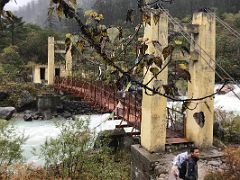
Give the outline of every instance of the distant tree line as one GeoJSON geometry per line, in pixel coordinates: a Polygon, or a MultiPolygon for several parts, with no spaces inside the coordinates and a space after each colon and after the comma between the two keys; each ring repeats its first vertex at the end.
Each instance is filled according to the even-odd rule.
{"type": "MultiPolygon", "coordinates": [[[[138,17],[137,10],[137,0],[78,0],[79,13],[83,13],[84,9],[94,9],[103,14],[105,18],[104,23],[109,25],[116,24],[120,24],[124,23],[128,9],[134,9],[135,17],[138,17]]],[[[162,4],[170,11],[170,13],[174,16],[181,18],[191,14],[196,11],[202,8],[213,8],[217,10],[218,14],[222,14],[223,12],[234,13],[239,12],[240,8],[240,1],[234,0],[181,0],[174,0],[172,4],[166,3],[162,4]]],[[[20,8],[16,13],[18,16],[23,17],[23,21],[29,22],[40,25],[46,27],[50,27],[64,32],[77,30],[71,27],[75,25],[70,21],[66,20],[62,20],[62,22],[59,22],[57,17],[48,18],[48,8],[50,0],[40,0],[38,1],[33,1],[28,4],[24,7],[20,8]]]]}

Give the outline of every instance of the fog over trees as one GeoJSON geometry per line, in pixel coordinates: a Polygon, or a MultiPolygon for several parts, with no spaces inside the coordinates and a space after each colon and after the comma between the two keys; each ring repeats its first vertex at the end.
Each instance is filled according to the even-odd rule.
{"type": "MultiPolygon", "coordinates": [[[[78,0],[78,6],[81,13],[86,9],[94,9],[98,11],[104,15],[105,19],[105,24],[116,24],[123,23],[128,9],[135,9],[137,12],[137,5],[136,0],[78,0]]],[[[203,0],[174,0],[172,4],[165,3],[166,8],[170,10],[170,13],[174,16],[180,17],[182,18],[193,13],[195,11],[201,8],[209,8],[214,7],[220,15],[223,12],[230,12],[235,13],[239,12],[240,8],[240,1],[234,0],[207,0],[209,1],[203,0]]],[[[57,17],[48,18],[47,11],[48,13],[49,0],[40,0],[38,1],[33,1],[27,5],[19,9],[16,13],[18,16],[23,17],[23,21],[34,23],[45,27],[49,26],[53,26],[53,24],[61,30],[68,29],[62,25],[63,23],[59,24],[57,17]]],[[[67,21],[64,26],[68,26],[75,23],[67,21]]]]}

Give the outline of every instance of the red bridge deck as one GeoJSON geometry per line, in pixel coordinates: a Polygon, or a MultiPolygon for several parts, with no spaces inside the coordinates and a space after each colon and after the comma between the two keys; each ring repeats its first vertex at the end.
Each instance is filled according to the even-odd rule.
{"type": "MultiPolygon", "coordinates": [[[[141,120],[141,105],[140,100],[137,100],[136,94],[131,94],[126,92],[124,98],[119,94],[115,88],[105,85],[101,82],[90,82],[86,80],[82,79],[64,78],[57,78],[54,83],[54,87],[59,90],[73,94],[74,96],[82,98],[83,100],[94,108],[99,110],[103,112],[115,112],[115,114],[118,118],[123,120],[123,121],[127,122],[127,125],[122,125],[122,123],[116,127],[123,127],[127,126],[132,127],[136,130],[140,130],[141,120]]],[[[135,133],[131,132],[134,134],[139,134],[139,131],[135,133]]]]}
{"type": "MultiPolygon", "coordinates": [[[[130,93],[128,92],[124,93],[124,96],[119,94],[115,88],[105,85],[101,82],[91,82],[84,79],[64,78],[55,79],[54,87],[59,90],[70,93],[77,97],[79,97],[94,108],[103,112],[115,112],[116,117],[122,120],[120,124],[115,127],[117,128],[132,127],[131,135],[140,135],[141,123],[141,99],[137,97],[137,93],[130,93]],[[123,124],[124,120],[127,123],[123,124]]],[[[167,144],[174,144],[184,142],[188,142],[184,139],[185,135],[184,128],[185,130],[184,116],[181,112],[168,108],[167,109],[167,144]],[[181,116],[182,121],[180,122],[176,120],[176,116],[181,116]]]]}

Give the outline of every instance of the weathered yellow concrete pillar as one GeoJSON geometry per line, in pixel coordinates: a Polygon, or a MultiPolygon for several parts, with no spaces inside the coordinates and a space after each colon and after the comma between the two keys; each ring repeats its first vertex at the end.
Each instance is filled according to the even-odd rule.
{"type": "Polygon", "coordinates": [[[41,83],[40,72],[40,67],[41,66],[37,65],[34,67],[33,74],[33,83],[41,83]]]}
{"type": "MultiPolygon", "coordinates": [[[[210,14],[202,12],[198,12],[193,15],[193,20],[192,24],[199,25],[199,34],[193,34],[192,36],[195,42],[192,43],[192,49],[196,49],[199,54],[197,61],[191,61],[189,64],[189,68],[191,76],[191,81],[188,86],[188,98],[198,98],[206,96],[211,94],[214,92],[215,78],[215,63],[216,41],[216,26],[215,15],[210,14]]],[[[204,147],[211,146],[213,141],[213,131],[214,109],[214,98],[208,98],[201,101],[191,102],[189,107],[195,110],[187,110],[186,115],[187,115],[186,124],[186,134],[188,139],[193,141],[197,146],[204,147]]]]}
{"type": "Polygon", "coordinates": [[[54,82],[54,75],[55,69],[54,65],[55,67],[54,62],[54,37],[49,37],[48,40],[48,85],[52,85],[54,82]]]}
{"type": "Polygon", "coordinates": [[[72,55],[71,51],[72,47],[72,44],[71,44],[69,49],[66,53],[65,57],[66,65],[66,76],[72,76],[72,55]]]}
{"type": "MultiPolygon", "coordinates": [[[[150,96],[145,94],[143,90],[142,112],[141,133],[141,145],[149,151],[152,152],[164,151],[166,142],[166,111],[167,99],[158,95],[150,96]]],[[[165,12],[161,11],[162,10],[151,9],[151,25],[147,24],[145,25],[144,39],[148,38],[148,43],[149,41],[147,52],[149,54],[153,54],[158,55],[162,53],[159,50],[155,49],[151,41],[158,41],[165,48],[168,44],[168,17],[165,12]],[[155,17],[159,15],[159,19],[155,17]],[[156,18],[158,20],[156,23],[156,18]]],[[[162,72],[160,73],[157,79],[162,81],[163,84],[167,84],[168,70],[167,68],[162,72]]],[[[144,80],[144,83],[147,83],[153,76],[152,72],[148,72],[144,80]]],[[[149,87],[153,87],[153,82],[149,84],[149,87]]],[[[144,73],[144,75],[146,71],[146,67],[144,73]]]]}

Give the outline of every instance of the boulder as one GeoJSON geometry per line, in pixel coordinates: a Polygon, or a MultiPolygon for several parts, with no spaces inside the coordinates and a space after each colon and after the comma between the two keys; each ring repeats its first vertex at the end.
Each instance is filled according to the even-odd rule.
{"type": "Polygon", "coordinates": [[[23,118],[25,121],[32,121],[33,119],[33,115],[31,111],[25,111],[23,118]]]}
{"type": "Polygon", "coordinates": [[[27,121],[32,121],[33,119],[32,115],[30,114],[25,114],[23,117],[24,120],[27,121]]]}
{"type": "Polygon", "coordinates": [[[14,107],[0,107],[0,119],[10,120],[11,119],[13,114],[16,110],[14,107]]]}

